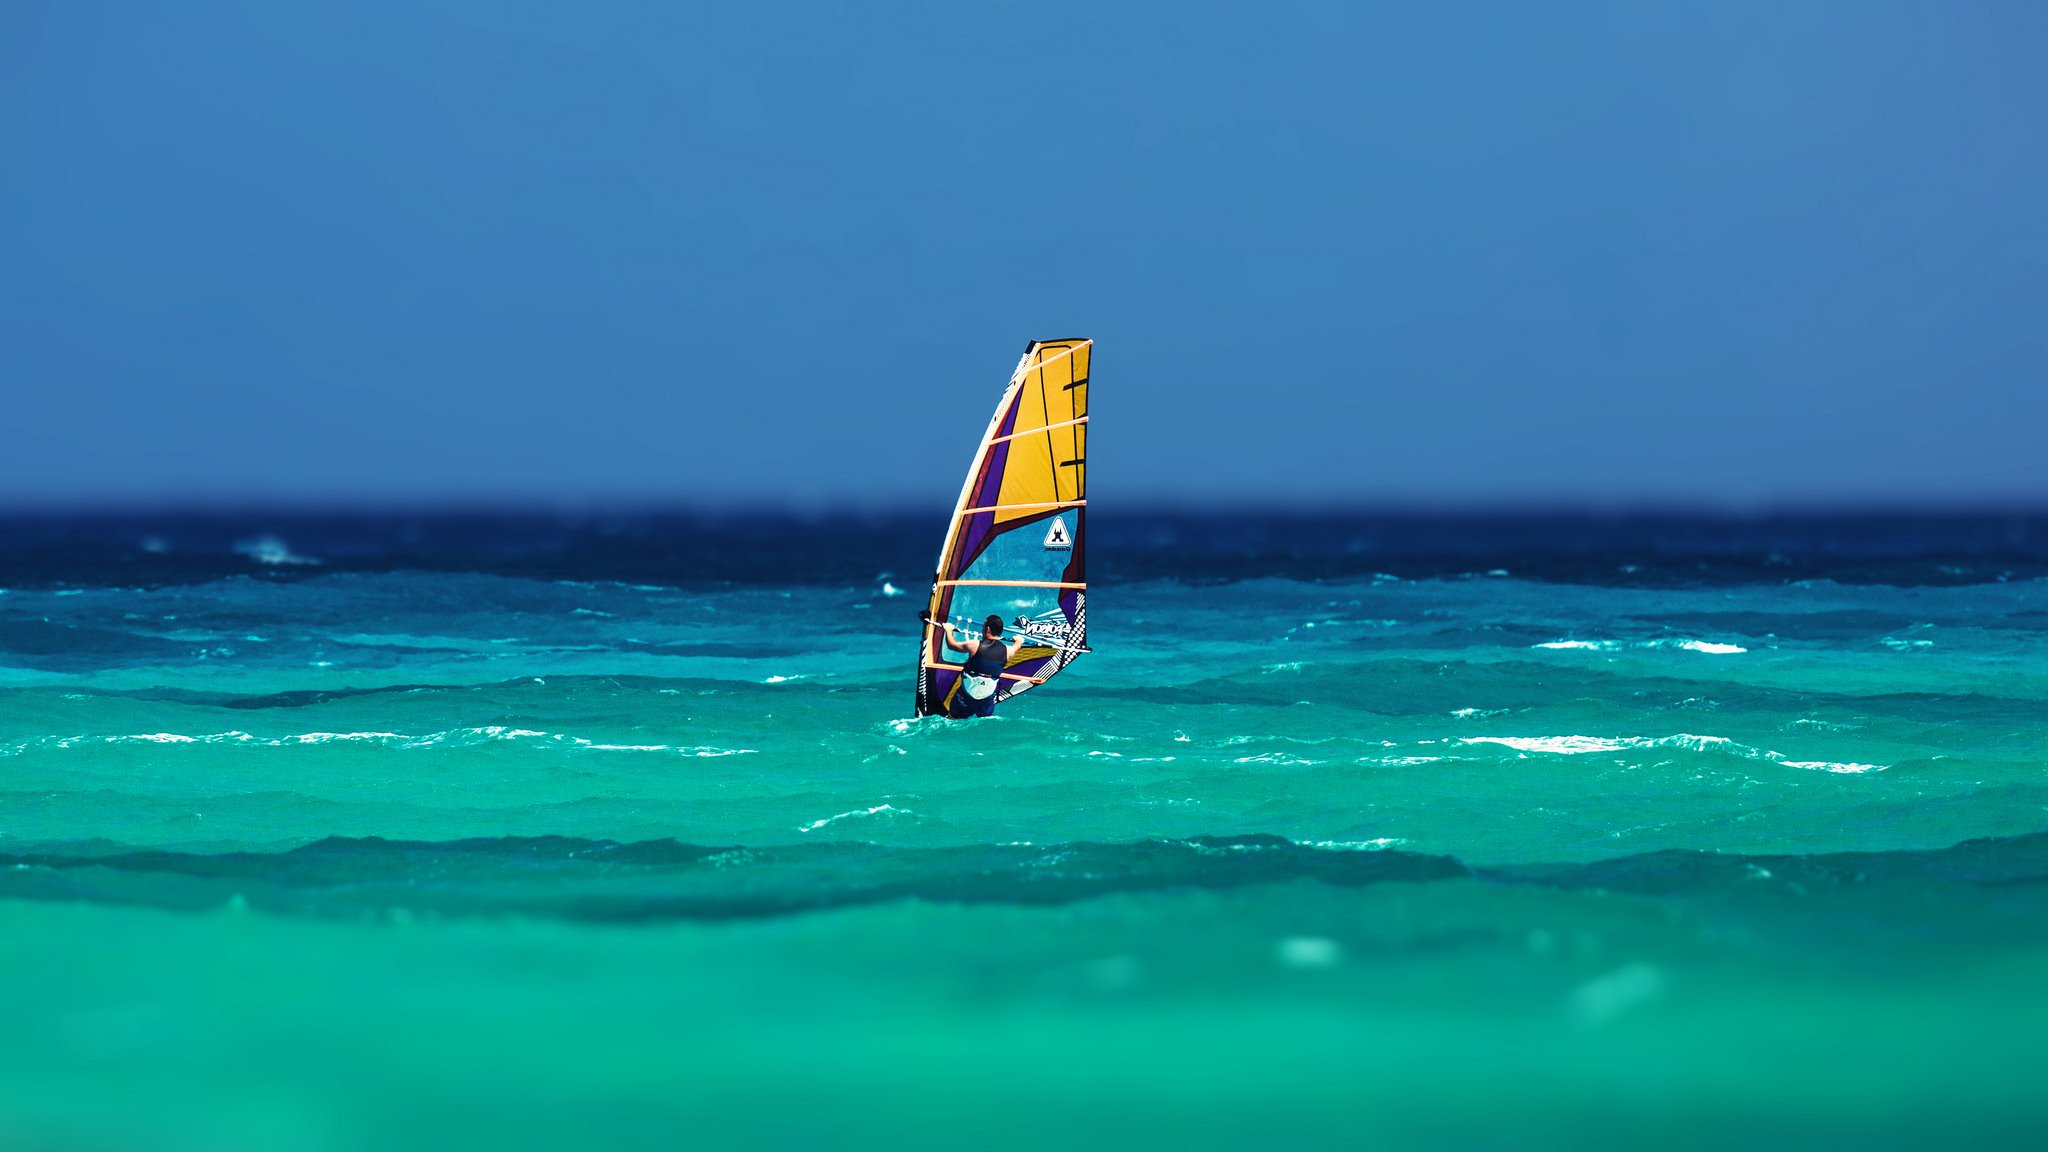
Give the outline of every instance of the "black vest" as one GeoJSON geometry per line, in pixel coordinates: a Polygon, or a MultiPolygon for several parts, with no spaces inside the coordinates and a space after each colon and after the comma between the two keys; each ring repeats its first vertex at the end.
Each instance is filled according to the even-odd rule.
{"type": "Polygon", "coordinates": [[[983,636],[976,652],[968,657],[964,665],[965,672],[992,678],[999,675],[1007,665],[1008,648],[1000,641],[983,636]]]}

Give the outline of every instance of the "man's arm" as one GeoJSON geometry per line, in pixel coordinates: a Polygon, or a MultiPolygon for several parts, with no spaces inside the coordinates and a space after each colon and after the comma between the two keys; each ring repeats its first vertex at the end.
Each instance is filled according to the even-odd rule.
{"type": "Polygon", "coordinates": [[[918,614],[920,621],[941,629],[940,636],[945,647],[961,651],[971,655],[977,650],[978,645],[971,641],[965,642],[955,640],[953,636],[956,627],[949,621],[939,621],[932,618],[928,609],[921,609],[918,614]]]}

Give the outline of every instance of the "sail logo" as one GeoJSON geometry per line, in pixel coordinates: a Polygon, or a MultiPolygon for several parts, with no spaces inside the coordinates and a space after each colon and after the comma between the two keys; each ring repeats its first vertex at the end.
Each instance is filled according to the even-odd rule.
{"type": "Polygon", "coordinates": [[[1048,550],[1072,550],[1072,538],[1062,517],[1055,516],[1051,521],[1043,543],[1044,548],[1048,550]]]}
{"type": "Polygon", "coordinates": [[[1037,618],[1016,617],[1011,626],[1012,630],[1027,640],[1047,642],[1056,647],[1064,646],[1071,631],[1071,624],[1062,611],[1055,610],[1037,618]]]}

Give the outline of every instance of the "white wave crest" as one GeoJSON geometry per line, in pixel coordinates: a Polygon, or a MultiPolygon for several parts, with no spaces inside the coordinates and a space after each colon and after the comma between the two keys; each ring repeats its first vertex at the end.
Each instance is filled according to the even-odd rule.
{"type": "Polygon", "coordinates": [[[280,537],[273,535],[263,536],[238,542],[234,546],[234,551],[262,564],[275,566],[282,565],[319,565],[323,562],[319,559],[294,553],[280,537]]]}
{"type": "Polygon", "coordinates": [[[1467,744],[1495,744],[1523,752],[1537,752],[1567,755],[1618,751],[1629,746],[1626,741],[1577,735],[1547,737],[1481,737],[1461,738],[1459,742],[1467,744]]]}
{"type": "Polygon", "coordinates": [[[1716,655],[1745,654],[1749,649],[1740,645],[1695,639],[1660,638],[1630,643],[1612,639],[1597,639],[1591,640],[1569,639],[1539,643],[1531,646],[1537,649],[1564,650],[1614,651],[1630,647],[1644,649],[1676,649],[1716,655]]]}
{"type": "Polygon", "coordinates": [[[917,814],[909,810],[896,808],[886,802],[869,808],[852,810],[816,820],[808,824],[799,826],[797,830],[806,833],[822,829],[839,821],[872,817],[909,817],[915,819],[917,814]]]}
{"type": "Polygon", "coordinates": [[[1858,763],[1817,761],[1798,761],[1782,760],[1778,762],[1787,767],[1810,770],[1815,770],[1841,774],[1857,774],[1883,770],[1888,766],[1858,763]]]}
{"type": "MultiPolygon", "coordinates": [[[[939,732],[964,732],[980,725],[971,726],[959,724],[940,714],[928,714],[920,717],[892,719],[881,726],[888,734],[896,736],[914,736],[939,732]]],[[[998,716],[983,719],[982,724],[1002,719],[998,716]]]]}
{"type": "Polygon", "coordinates": [[[33,748],[69,749],[86,745],[116,745],[137,743],[165,745],[239,743],[257,742],[257,738],[245,732],[230,731],[196,736],[166,732],[98,736],[82,735],[59,737],[45,737],[13,746],[13,751],[18,752],[33,748]]]}
{"type": "Polygon", "coordinates": [[[1292,767],[1306,767],[1318,765],[1323,761],[1293,756],[1278,752],[1267,752],[1236,758],[1232,763],[1241,764],[1253,764],[1292,767]]]}
{"type": "Polygon", "coordinates": [[[271,748],[341,744],[369,744],[411,749],[471,747],[497,741],[520,741],[562,746],[590,751],[669,752],[701,759],[757,753],[756,749],[707,746],[611,743],[563,733],[489,725],[415,735],[389,731],[309,732],[263,737],[237,730],[196,735],[168,732],[97,736],[87,735],[44,738],[7,747],[6,754],[18,754],[32,747],[66,749],[87,745],[151,744],[156,745],[204,745],[231,744],[271,748]]]}
{"type": "Polygon", "coordinates": [[[1794,768],[1842,773],[1884,772],[1890,765],[1823,761],[1795,761],[1778,752],[1745,745],[1725,737],[1681,733],[1663,737],[1632,737],[1610,738],[1575,735],[1536,737],[1479,737],[1459,738],[1459,744],[1492,744],[1507,747],[1523,753],[1573,755],[1655,749],[1682,749],[1699,752],[1716,751],[1742,758],[1794,768]]]}

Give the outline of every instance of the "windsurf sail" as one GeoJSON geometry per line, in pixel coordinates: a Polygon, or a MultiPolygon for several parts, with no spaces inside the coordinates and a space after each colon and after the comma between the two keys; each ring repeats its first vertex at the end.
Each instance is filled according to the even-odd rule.
{"type": "Polygon", "coordinates": [[[944,536],[924,627],[917,678],[916,714],[944,713],[960,683],[961,655],[944,647],[939,624],[949,620],[977,637],[987,616],[998,615],[1005,621],[1004,640],[1016,643],[994,697],[1000,702],[1045,682],[1085,652],[1085,568],[1086,456],[1091,339],[1032,341],[1015,369],[977,448],[944,536]]]}

